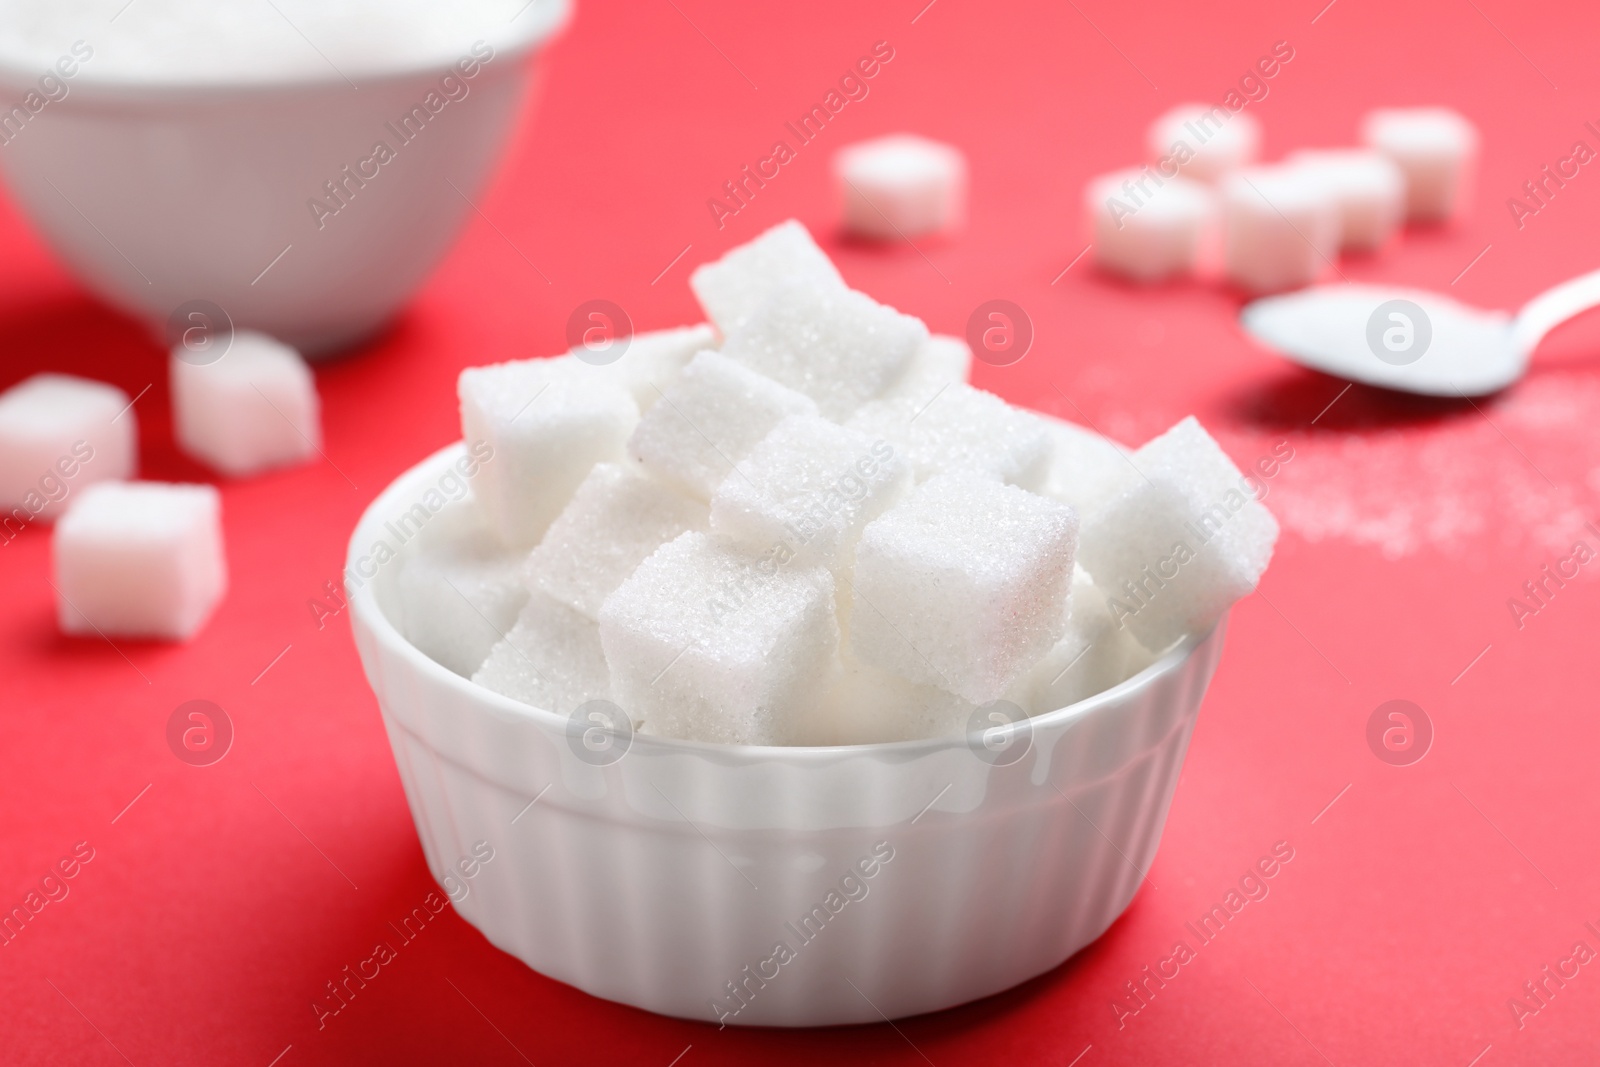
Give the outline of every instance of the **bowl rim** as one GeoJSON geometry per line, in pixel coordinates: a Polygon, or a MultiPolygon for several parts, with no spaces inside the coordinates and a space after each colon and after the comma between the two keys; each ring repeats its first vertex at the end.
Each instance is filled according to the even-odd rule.
{"type": "MultiPolygon", "coordinates": [[[[94,100],[169,102],[224,102],[242,96],[257,96],[303,91],[348,90],[354,78],[364,87],[443,74],[454,68],[454,59],[437,57],[419,61],[289,77],[236,78],[225,76],[183,80],[98,76],[91,66],[83,66],[70,82],[71,92],[62,101],[82,97],[94,100]]],[[[566,28],[573,12],[573,0],[528,0],[528,6],[511,21],[533,15],[524,25],[495,44],[496,55],[505,54],[512,65],[530,55],[566,28]]],[[[23,90],[35,87],[40,77],[51,69],[22,64],[19,57],[0,54],[0,88],[23,90]]]]}
{"type": "MultiPolygon", "coordinates": [[[[381,571],[352,590],[347,582],[358,555],[377,538],[371,529],[380,525],[397,497],[426,475],[463,452],[465,442],[458,440],[439,449],[402,471],[365,507],[351,534],[343,573],[352,627],[364,627],[378,642],[386,656],[403,661],[408,669],[450,689],[464,702],[495,712],[505,720],[526,722],[548,732],[568,732],[570,717],[504,696],[450,670],[423,653],[402,634],[378,604],[375,590],[381,571]]],[[[634,733],[630,743],[730,762],[760,763],[781,760],[816,763],[879,755],[900,759],[971,746],[971,734],[849,745],[742,745],[634,733]]],[[[1110,688],[1062,708],[1027,717],[1033,735],[1059,727],[1068,729],[1073,723],[1154,684],[1158,678],[1176,670],[1225,627],[1228,612],[1202,634],[1185,636],[1141,671],[1110,688]]]]}

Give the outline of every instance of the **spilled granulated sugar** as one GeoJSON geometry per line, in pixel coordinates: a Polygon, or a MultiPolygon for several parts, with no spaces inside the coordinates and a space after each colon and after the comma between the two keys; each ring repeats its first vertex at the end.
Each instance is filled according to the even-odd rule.
{"type": "MultiPolygon", "coordinates": [[[[1576,374],[1546,374],[1524,381],[1500,397],[1465,405],[1434,421],[1401,427],[1376,425],[1286,432],[1296,455],[1273,481],[1267,502],[1285,529],[1312,542],[1341,541],[1372,548],[1391,560],[1435,550],[1452,556],[1510,547],[1555,551],[1569,549],[1586,522],[1600,517],[1600,381],[1576,374]]],[[[1253,434],[1244,439],[1222,435],[1235,460],[1247,460],[1263,439],[1253,434]]]]}

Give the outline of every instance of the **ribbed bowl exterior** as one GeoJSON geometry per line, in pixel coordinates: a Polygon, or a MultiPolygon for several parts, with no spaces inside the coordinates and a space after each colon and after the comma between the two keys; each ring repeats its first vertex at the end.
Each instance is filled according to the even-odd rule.
{"type": "Polygon", "coordinates": [[[1152,861],[1202,698],[1223,645],[1224,625],[1174,650],[1135,678],[1089,700],[1033,719],[998,759],[976,738],[837,748],[738,748],[638,736],[612,764],[598,767],[569,728],[568,717],[510,701],[452,674],[410,646],[383,613],[395,566],[354,568],[379,540],[395,541],[384,523],[422,499],[459,452],[453,445],[402,476],[368,509],[352,541],[349,589],[357,646],[378,702],[427,861],[463,916],[496,945],[540,972],[603,998],[674,1016],[738,1025],[809,1026],[870,1022],[941,1009],[999,992],[1056,966],[1104,932],[1131,901],[1152,861]]]}

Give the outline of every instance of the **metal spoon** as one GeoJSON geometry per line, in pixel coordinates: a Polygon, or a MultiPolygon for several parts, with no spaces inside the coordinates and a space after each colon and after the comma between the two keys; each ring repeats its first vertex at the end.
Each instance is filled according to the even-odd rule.
{"type": "Polygon", "coordinates": [[[1241,327],[1257,341],[1297,363],[1341,378],[1398,391],[1437,396],[1483,396],[1499,391],[1522,377],[1535,346],[1556,326],[1600,303],[1600,271],[1593,271],[1558,285],[1528,301],[1517,314],[1473,308],[1441,294],[1420,290],[1353,284],[1328,285],[1256,300],[1241,310],[1241,327]]]}

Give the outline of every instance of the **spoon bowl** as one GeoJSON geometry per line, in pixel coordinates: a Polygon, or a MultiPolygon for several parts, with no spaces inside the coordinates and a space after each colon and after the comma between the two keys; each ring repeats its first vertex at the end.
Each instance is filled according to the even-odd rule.
{"type": "Polygon", "coordinates": [[[1256,300],[1241,310],[1241,327],[1262,345],[1302,365],[1355,382],[1426,396],[1473,397],[1495,394],[1521,378],[1539,341],[1558,325],[1600,303],[1600,270],[1560,284],[1529,301],[1518,313],[1474,308],[1444,295],[1423,290],[1359,284],[1328,285],[1256,300]]]}

